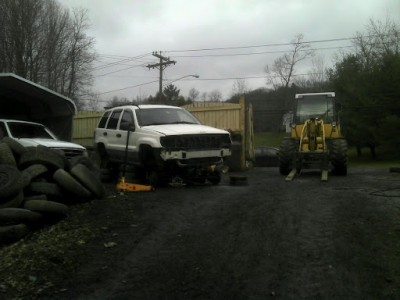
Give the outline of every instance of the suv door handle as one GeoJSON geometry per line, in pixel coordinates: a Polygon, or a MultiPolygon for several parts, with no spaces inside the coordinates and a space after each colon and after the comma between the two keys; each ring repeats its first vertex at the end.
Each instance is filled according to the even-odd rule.
{"type": "Polygon", "coordinates": [[[121,134],[116,134],[117,137],[121,137],[121,134]]]}
{"type": "Polygon", "coordinates": [[[103,135],[106,136],[107,136],[107,132],[103,132],[103,135]]]}

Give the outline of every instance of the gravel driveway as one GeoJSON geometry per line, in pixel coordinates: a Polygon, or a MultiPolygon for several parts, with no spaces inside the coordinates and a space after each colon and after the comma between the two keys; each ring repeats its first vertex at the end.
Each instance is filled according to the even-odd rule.
{"type": "Polygon", "coordinates": [[[400,298],[400,233],[399,218],[400,196],[400,173],[390,173],[388,169],[371,169],[351,168],[345,177],[330,176],[327,182],[321,182],[318,172],[304,172],[292,182],[286,182],[276,168],[257,168],[240,174],[248,177],[248,184],[244,186],[229,185],[229,175],[225,175],[220,185],[195,186],[159,188],[155,191],[116,195],[113,184],[107,185],[108,196],[80,209],[81,221],[100,231],[97,237],[80,249],[66,254],[74,257],[77,263],[73,273],[56,270],[48,275],[52,278],[52,286],[40,294],[40,298],[79,299],[391,299],[400,298]]]}

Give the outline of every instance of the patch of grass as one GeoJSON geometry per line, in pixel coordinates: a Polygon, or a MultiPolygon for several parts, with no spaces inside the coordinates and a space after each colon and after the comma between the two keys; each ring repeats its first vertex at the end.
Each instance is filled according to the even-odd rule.
{"type": "Polygon", "coordinates": [[[362,156],[360,157],[357,156],[357,152],[355,147],[350,147],[348,151],[348,163],[350,167],[400,167],[400,159],[393,158],[392,153],[388,153],[378,148],[376,149],[377,153],[377,159],[372,159],[369,149],[367,148],[362,149],[362,156]]]}
{"type": "Polygon", "coordinates": [[[258,132],[260,133],[255,133],[254,140],[255,146],[268,146],[275,147],[279,148],[281,142],[283,138],[290,135],[290,134],[283,132],[279,133],[269,132],[258,132]]]}
{"type": "MultiPolygon", "coordinates": [[[[362,156],[360,157],[357,156],[356,148],[350,147],[348,151],[348,162],[350,167],[400,167],[400,158],[396,158],[392,151],[388,151],[378,147],[376,150],[377,152],[377,159],[372,159],[369,149],[367,148],[362,149],[362,156]]],[[[254,137],[255,146],[270,146],[279,148],[281,142],[284,137],[290,136],[290,134],[282,132],[281,133],[267,132],[257,132],[254,137]]]]}

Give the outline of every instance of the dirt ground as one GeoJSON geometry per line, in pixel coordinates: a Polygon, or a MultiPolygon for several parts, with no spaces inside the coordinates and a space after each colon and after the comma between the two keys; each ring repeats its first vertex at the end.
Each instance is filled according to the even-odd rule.
{"type": "MultiPolygon", "coordinates": [[[[69,217],[63,221],[62,228],[84,228],[92,234],[69,241],[72,246],[66,248],[44,269],[37,263],[30,267],[33,271],[36,290],[28,294],[19,288],[10,289],[4,284],[0,298],[7,297],[74,299],[400,299],[400,173],[390,173],[388,169],[350,169],[347,177],[330,176],[328,182],[321,182],[318,172],[304,172],[292,182],[286,182],[276,168],[256,168],[239,174],[247,176],[248,185],[230,186],[230,176],[238,174],[226,174],[219,185],[173,187],[160,188],[155,191],[117,195],[112,184],[107,184],[108,194],[106,198],[72,208],[69,217]]],[[[50,234],[47,229],[18,244],[35,245],[42,235],[50,234]]]]}

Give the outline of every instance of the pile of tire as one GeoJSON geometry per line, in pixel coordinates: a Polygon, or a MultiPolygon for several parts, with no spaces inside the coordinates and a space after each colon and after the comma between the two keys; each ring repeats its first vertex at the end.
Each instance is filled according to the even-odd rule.
{"type": "Polygon", "coordinates": [[[54,150],[42,146],[34,147],[24,147],[15,140],[7,137],[0,140],[0,245],[8,244],[24,237],[30,232],[48,224],[53,224],[67,216],[68,206],[104,197],[105,191],[100,179],[100,172],[88,157],[81,156],[68,160],[62,151],[54,150]]]}

